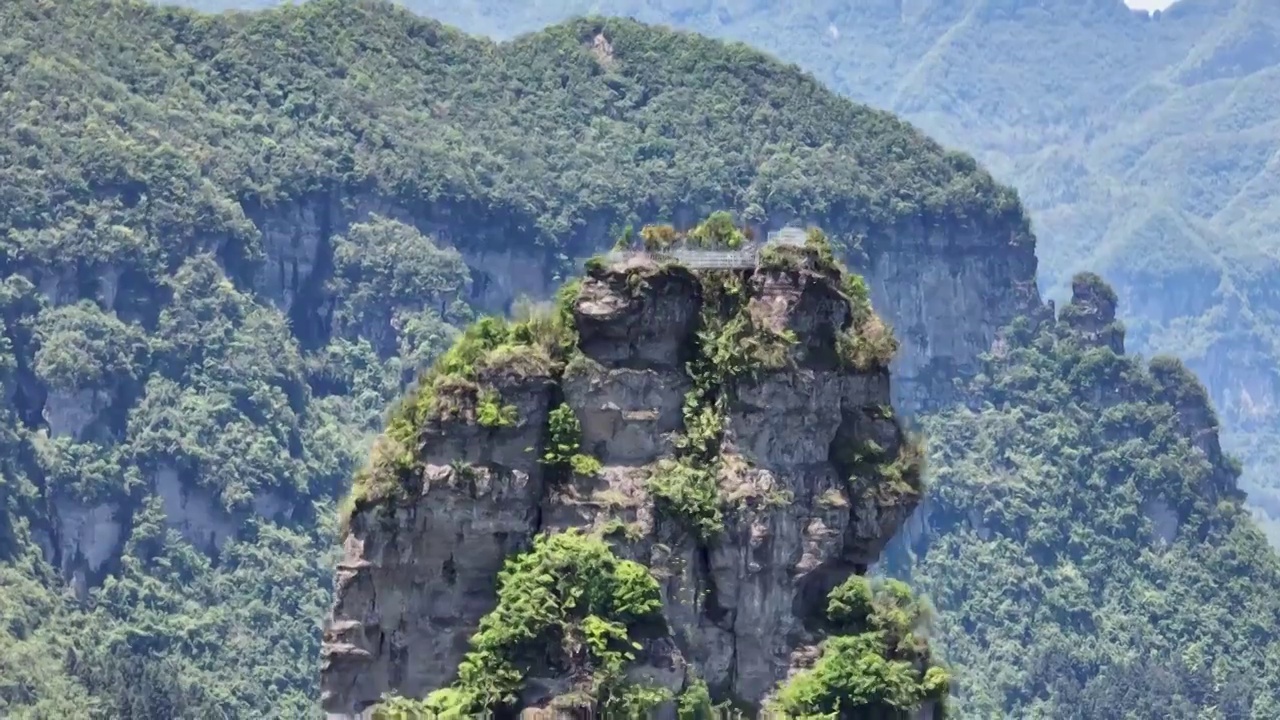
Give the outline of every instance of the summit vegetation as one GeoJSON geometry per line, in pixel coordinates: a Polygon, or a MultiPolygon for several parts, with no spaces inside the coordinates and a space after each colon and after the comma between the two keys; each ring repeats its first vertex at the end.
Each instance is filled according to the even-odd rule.
{"type": "Polygon", "coordinates": [[[1006,345],[988,356],[970,388],[969,404],[929,416],[921,425],[931,445],[928,532],[905,534],[886,560],[891,572],[910,579],[938,607],[937,642],[960,680],[957,717],[1036,717],[1267,718],[1280,712],[1277,669],[1280,665],[1280,561],[1243,505],[1235,484],[1240,464],[1217,449],[1216,418],[1205,389],[1180,361],[1163,355],[1149,361],[1122,355],[1080,333],[1071,320],[1089,312],[1075,302],[1061,313],[1059,322],[1037,328],[1023,319],[1010,328],[1006,345]]]}

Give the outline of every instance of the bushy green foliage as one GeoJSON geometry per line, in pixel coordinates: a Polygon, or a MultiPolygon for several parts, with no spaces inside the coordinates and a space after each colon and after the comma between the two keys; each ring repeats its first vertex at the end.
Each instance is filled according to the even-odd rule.
{"type": "MultiPolygon", "coordinates": [[[[1179,417],[1171,402],[1202,396],[1197,382],[1169,360],[1153,361],[1149,371],[1136,359],[1085,346],[1063,325],[1035,330],[1026,322],[1015,324],[1005,351],[989,356],[976,383],[973,409],[958,408],[926,418],[921,429],[930,437],[930,538],[913,548],[912,583],[939,607],[937,644],[963,673],[956,710],[960,717],[1039,716],[1086,718],[1158,710],[1163,718],[1266,717],[1276,712],[1279,637],[1268,630],[1280,615],[1280,561],[1230,491],[1233,466],[1196,448],[1210,437],[1183,422],[1213,421],[1210,415],[1179,417]]],[[[907,558],[894,552],[890,565],[903,570],[907,558]]]]}
{"type": "Polygon", "coordinates": [[[581,426],[572,408],[562,403],[549,413],[547,447],[543,455],[543,461],[551,465],[566,468],[579,476],[588,477],[598,474],[603,467],[598,459],[581,451],[581,426]]]}
{"type": "Polygon", "coordinates": [[[515,425],[517,410],[514,406],[503,404],[499,393],[492,388],[479,392],[476,414],[478,424],[484,427],[495,428],[515,425]]]}
{"type": "Polygon", "coordinates": [[[857,628],[863,626],[873,610],[873,592],[871,580],[863,576],[854,575],[836,587],[829,593],[826,613],[829,620],[840,628],[857,628]]]}
{"type": "MultiPolygon", "coordinates": [[[[665,223],[644,225],[639,232],[640,247],[649,252],[661,252],[679,246],[691,249],[712,250],[737,250],[751,239],[749,229],[738,225],[732,213],[722,210],[712,213],[686,232],[679,231],[673,225],[665,223]]],[[[632,250],[636,235],[629,226],[626,233],[618,238],[614,250],[632,250]]]]}
{"type": "Polygon", "coordinates": [[[848,367],[862,372],[886,369],[898,350],[898,345],[890,327],[885,324],[878,316],[873,316],[860,329],[841,332],[837,337],[837,350],[840,358],[848,367]]]}
{"type": "Polygon", "coordinates": [[[569,676],[590,679],[580,689],[602,706],[633,704],[654,699],[625,683],[622,673],[640,647],[635,638],[662,608],[657,583],[642,564],[616,558],[604,542],[574,530],[536,538],[530,551],[511,557],[498,578],[498,606],[483,618],[471,642],[472,648],[460,666],[457,683],[450,688],[432,693],[423,706],[444,716],[498,708],[514,704],[528,668],[549,663],[569,676]]]}
{"type": "Polygon", "coordinates": [[[661,251],[671,247],[680,240],[681,236],[671,224],[658,224],[656,225],[645,225],[640,232],[640,236],[644,249],[650,251],[661,251]]]}
{"type": "Polygon", "coordinates": [[[601,461],[590,454],[577,453],[570,457],[570,467],[575,474],[580,476],[587,477],[593,476],[599,474],[603,468],[601,461]]]}
{"type": "MultiPolygon", "coordinates": [[[[470,320],[470,310],[464,301],[470,273],[457,249],[439,247],[415,228],[400,222],[373,215],[368,222],[353,224],[344,235],[333,239],[333,274],[327,290],[336,301],[332,333],[354,341],[364,337],[378,342],[377,352],[382,356],[396,355],[419,362],[432,359],[448,348],[458,325],[470,320]]],[[[411,366],[405,372],[425,369],[411,366]]]]}
{"type": "Polygon", "coordinates": [[[778,370],[786,366],[790,349],[799,340],[792,330],[775,331],[771,328],[757,326],[746,312],[745,304],[727,320],[719,320],[713,325],[705,325],[699,332],[703,358],[711,371],[724,382],[749,375],[757,371],[778,370]]]}
{"type": "Polygon", "coordinates": [[[50,389],[73,392],[78,390],[113,389],[119,385],[136,382],[138,369],[147,366],[150,348],[143,330],[136,325],[126,324],[112,314],[104,313],[94,302],[82,301],[76,304],[50,309],[39,316],[35,332],[40,348],[35,357],[35,373],[50,389]]]}
{"type": "Polygon", "coordinates": [[[877,490],[906,495],[922,495],[924,490],[923,483],[925,475],[926,456],[922,438],[910,434],[903,441],[893,459],[883,459],[876,466],[874,475],[877,479],[877,490]]]}
{"type": "MultiPolygon", "coordinates": [[[[372,710],[371,716],[372,720],[424,720],[429,717],[443,720],[449,716],[442,714],[430,713],[422,701],[395,695],[384,696],[381,700],[372,710]]],[[[450,720],[460,720],[468,716],[457,712],[450,720]]]]}
{"type": "Polygon", "coordinates": [[[731,213],[724,211],[718,211],[710,215],[691,230],[687,236],[691,245],[707,248],[717,248],[738,249],[745,243],[747,238],[742,229],[737,226],[731,213]]]}
{"type": "Polygon", "coordinates": [[[767,270],[771,270],[797,272],[805,268],[807,259],[804,254],[789,246],[781,246],[767,245],[761,249],[758,258],[758,267],[767,270]]]}
{"type": "Polygon", "coordinates": [[[400,403],[400,409],[392,415],[387,432],[400,442],[408,442],[428,419],[456,415],[460,409],[450,403],[451,396],[459,391],[474,395],[480,413],[488,426],[502,426],[513,410],[501,404],[493,388],[481,388],[486,373],[509,372],[524,376],[551,375],[563,360],[567,347],[572,347],[572,328],[564,326],[561,315],[545,310],[533,311],[525,320],[512,322],[496,316],[486,316],[471,324],[460,334],[455,342],[419,380],[415,388],[400,403]]]}
{"type": "Polygon", "coordinates": [[[699,677],[696,676],[686,680],[686,686],[677,699],[677,717],[681,720],[712,720],[716,711],[706,682],[699,677]]]}
{"type": "Polygon", "coordinates": [[[555,465],[561,465],[569,463],[571,458],[579,451],[581,440],[581,427],[576,415],[570,406],[562,404],[553,409],[549,414],[547,447],[543,456],[544,462],[555,465]]]}
{"type": "MultiPolygon", "coordinates": [[[[1118,297],[1114,289],[1097,273],[1085,271],[1074,274],[1071,283],[1075,294],[1096,298],[1099,303],[1115,308],[1118,301],[1118,297]]],[[[1064,312],[1068,309],[1063,307],[1064,312]]]]}
{"type": "Polygon", "coordinates": [[[649,686],[635,683],[627,683],[611,694],[602,708],[602,714],[607,717],[644,718],[653,716],[654,710],[664,703],[673,699],[673,693],[665,688],[649,686]]]}
{"type": "Polygon", "coordinates": [[[773,706],[786,717],[803,718],[910,717],[924,700],[944,701],[950,689],[949,671],[931,663],[926,639],[915,631],[929,613],[904,584],[892,579],[876,585],[862,576],[853,576],[830,592],[826,614],[838,634],[824,640],[820,657],[812,669],[799,672],[777,692],[773,706]]]}
{"type": "Polygon", "coordinates": [[[689,525],[692,532],[704,541],[709,541],[724,528],[720,506],[721,502],[714,468],[691,459],[661,461],[654,469],[648,481],[648,489],[660,506],[689,525]]]}

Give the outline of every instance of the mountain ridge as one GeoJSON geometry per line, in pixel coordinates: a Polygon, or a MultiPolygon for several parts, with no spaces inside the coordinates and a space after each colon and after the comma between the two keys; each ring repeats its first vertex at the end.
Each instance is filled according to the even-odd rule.
{"type": "MultiPolygon", "coordinates": [[[[1037,295],[1034,239],[1020,201],[970,157],[944,148],[886,113],[854,107],[806,75],[745,47],[615,20],[576,21],[498,48],[380,3],[327,1],[256,15],[210,17],[113,0],[1,4],[0,110],[15,120],[0,131],[0,256],[8,273],[0,290],[0,509],[1,713],[36,718],[304,717],[315,712],[318,657],[344,493],[367,489],[357,472],[390,402],[483,311],[531,314],[520,294],[541,298],[572,269],[574,248],[606,246],[649,212],[677,226],[638,238],[658,247],[709,209],[730,208],[744,237],[790,222],[821,221],[904,347],[893,364],[895,407],[932,426],[936,513],[916,515],[938,529],[914,534],[882,564],[939,600],[938,646],[958,663],[958,713],[1063,716],[1158,710],[1179,720],[1274,715],[1278,562],[1226,486],[1239,469],[1212,446],[1216,422],[1193,375],[1168,359],[1148,364],[1126,355],[1115,313],[1126,298],[1092,276],[1052,319],[1037,295]]],[[[475,412],[477,438],[513,416],[500,398],[462,382],[450,386],[459,416],[475,412]]],[[[706,480],[696,472],[655,488],[706,529],[723,509],[679,480],[706,480]]],[[[764,449],[785,453],[808,435],[790,431],[764,449]]],[[[484,342],[502,339],[492,320],[475,333],[484,342]]],[[[1197,332],[1186,336],[1210,347],[1219,337],[1197,332]]],[[[401,420],[402,440],[420,428],[401,420]]],[[[482,647],[508,645],[487,633],[482,647]]]]}
{"type": "MultiPolygon", "coordinates": [[[[1047,296],[1063,302],[1073,273],[1088,269],[1110,278],[1123,300],[1134,346],[1147,354],[1180,353],[1204,379],[1223,415],[1227,443],[1247,459],[1245,482],[1260,508],[1280,505],[1273,463],[1264,448],[1280,437],[1280,339],[1274,332],[1280,308],[1267,290],[1280,275],[1275,229],[1280,226],[1280,202],[1263,190],[1275,175],[1280,152],[1273,98],[1280,97],[1280,74],[1275,61],[1275,21],[1265,2],[1238,0],[1183,0],[1156,14],[1129,10],[1118,0],[1083,5],[990,2],[842,5],[816,0],[791,5],[784,11],[743,1],[718,4],[619,2],[605,8],[586,0],[511,4],[407,0],[405,6],[474,32],[507,38],[573,15],[604,11],[750,43],[811,71],[834,89],[856,100],[896,112],[946,145],[970,152],[1003,181],[1018,187],[1039,235],[1039,279],[1047,296]],[[1195,292],[1212,299],[1207,305],[1172,316],[1163,308],[1185,308],[1180,292],[1166,290],[1164,272],[1185,273],[1195,292]],[[1236,351],[1252,363],[1246,367],[1230,360],[1236,351]]],[[[1269,524],[1280,544],[1280,523],[1269,524]]]]}
{"type": "Polygon", "coordinates": [[[801,72],[744,47],[618,20],[579,21],[499,48],[382,3],[325,1],[254,15],[207,16],[120,0],[25,1],[0,5],[0,22],[10,31],[0,52],[0,108],[10,119],[0,136],[0,250],[7,273],[0,294],[0,396],[5,397],[0,582],[19,589],[0,659],[13,683],[0,689],[4,713],[41,717],[299,717],[315,707],[318,628],[328,594],[335,507],[402,384],[446,349],[478,312],[516,310],[518,295],[545,296],[580,248],[598,248],[647,214],[685,228],[707,210],[736,207],[756,235],[789,222],[822,221],[841,254],[864,267],[874,301],[899,321],[901,407],[943,401],[955,367],[968,367],[1013,314],[1036,311],[1034,242],[1016,196],[963,154],[949,153],[893,116],[839,99],[801,72]]]}

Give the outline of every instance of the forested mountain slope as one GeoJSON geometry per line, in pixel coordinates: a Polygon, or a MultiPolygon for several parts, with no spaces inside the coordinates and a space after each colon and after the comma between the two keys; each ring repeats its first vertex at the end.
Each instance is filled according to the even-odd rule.
{"type": "MultiPolygon", "coordinates": [[[[1003,370],[980,357],[1016,317],[1048,322],[1035,294],[1034,242],[1021,204],[967,156],[948,152],[892,117],[840,99],[806,75],[747,48],[621,21],[575,21],[504,45],[463,35],[380,2],[327,0],[261,14],[213,17],[119,0],[13,0],[0,8],[0,321],[0,480],[0,715],[43,718],[308,717],[317,704],[319,624],[330,598],[335,501],[346,492],[391,399],[480,310],[505,311],[518,294],[549,295],[580,255],[610,244],[625,225],[650,220],[689,221],[727,207],[760,232],[795,218],[820,224],[867,279],[876,308],[892,320],[903,347],[893,369],[898,402],[933,415],[936,508],[915,581],[934,594],[956,659],[959,691],[977,708],[1067,707],[1069,683],[1083,684],[1119,662],[1160,655],[1149,675],[1165,683],[1176,655],[1190,669],[1184,716],[1269,717],[1267,678],[1275,678],[1276,560],[1234,505],[1228,461],[1188,450],[1155,383],[1133,369],[1135,401],[1154,406],[1150,447],[1094,431],[1099,399],[1058,402],[1099,368],[1047,339],[1003,370]],[[1050,401],[990,388],[989,436],[1011,418],[1053,431],[1027,438],[1025,428],[980,448],[958,428],[976,426],[951,401],[970,402],[967,378],[1041,379],[1050,401]],[[970,546],[947,487],[1011,488],[987,542],[970,546]],[[1085,644],[1066,666],[1049,663],[1058,636],[1107,619],[1105,644],[1085,644]],[[1144,500],[1161,498],[1178,523],[1166,552],[1147,540],[1144,500]],[[1022,630],[1053,580],[1062,611],[1036,626],[1030,652],[1022,630]],[[1125,574],[1096,552],[1142,561],[1125,574]],[[1097,465],[1118,453],[1142,473],[1097,465]],[[1075,512],[1106,508],[1090,525],[1072,525],[1075,512]],[[1005,482],[1015,460],[1024,484],[1005,482]],[[1005,598],[1026,579],[1030,594],[1005,598]]],[[[1115,712],[1151,713],[1151,701],[1115,696],[1115,712]]],[[[1194,436],[1213,433],[1203,416],[1194,436]]]]}
{"type": "Polygon", "coordinates": [[[923,428],[931,447],[929,506],[885,564],[931,597],[939,609],[938,638],[961,684],[960,717],[1072,718],[1270,718],[1280,713],[1280,601],[1258,588],[1280,584],[1280,562],[1239,502],[1235,479],[1240,467],[1219,448],[1216,417],[1204,388],[1179,361],[1163,356],[1147,362],[1124,353],[1124,329],[1115,323],[1116,293],[1094,274],[1076,277],[1072,300],[1052,323],[1015,322],[973,382],[969,402],[926,417],[923,428]]]}
{"type": "Polygon", "coordinates": [[[332,508],[364,456],[367,439],[404,383],[480,309],[504,311],[518,293],[548,294],[575,257],[613,242],[611,229],[650,218],[686,223],[721,207],[741,208],[761,230],[794,217],[820,221],[849,254],[879,269],[873,292],[903,318],[903,345],[922,349],[906,360],[903,387],[952,383],[930,363],[971,365],[999,325],[1034,304],[1034,247],[1016,197],[964,156],[947,152],[892,117],[842,100],[799,72],[746,48],[623,22],[576,22],[505,46],[469,37],[381,2],[329,0],[255,16],[210,17],[123,0],[23,1],[0,4],[0,237],[3,409],[3,644],[0,702],[6,717],[300,717],[315,707],[320,618],[327,600],[332,508]],[[933,309],[915,300],[930,282],[933,309]]]}
{"type": "MultiPolygon", "coordinates": [[[[1273,290],[1280,282],[1280,126],[1280,13],[1272,0],[1182,0],[1156,15],[1127,9],[1121,0],[1025,2],[918,0],[913,2],[809,0],[784,4],[739,0],[533,0],[402,0],[408,8],[473,32],[508,38],[584,12],[622,15],[745,42],[802,66],[841,94],[902,115],[945,144],[972,153],[1002,181],[1016,186],[1036,223],[1042,288],[1062,300],[1069,278],[1080,268],[1100,272],[1121,295],[1133,346],[1144,353],[1175,353],[1203,378],[1224,418],[1225,441],[1247,461],[1244,482],[1255,508],[1280,519],[1276,442],[1280,435],[1280,302],[1273,290]]],[[[264,6],[252,0],[187,0],[206,9],[264,6]]]]}

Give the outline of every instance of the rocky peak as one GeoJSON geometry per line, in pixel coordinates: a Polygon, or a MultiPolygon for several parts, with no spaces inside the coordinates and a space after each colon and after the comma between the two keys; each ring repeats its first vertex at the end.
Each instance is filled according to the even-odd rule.
{"type": "MultiPolygon", "coordinates": [[[[822,656],[833,631],[824,611],[830,595],[860,578],[919,501],[919,447],[905,435],[891,409],[888,364],[897,345],[870,308],[866,287],[832,260],[819,233],[808,247],[764,252],[755,268],[694,270],[642,254],[589,265],[587,277],[563,289],[557,310],[524,321],[470,329],[401,407],[353,492],[332,613],[326,624],[322,675],[323,705],[332,718],[360,716],[387,693],[427,700],[432,711],[550,712],[614,702],[624,688],[642,688],[662,707],[692,691],[757,709],[785,695],[779,688],[822,656]],[[578,583],[605,567],[591,617],[575,616],[578,600],[557,602],[554,582],[540,607],[563,615],[552,640],[536,631],[518,647],[505,640],[509,627],[553,621],[527,617],[530,587],[557,578],[570,557],[596,558],[569,573],[578,583]],[[605,646],[565,644],[600,621],[635,645],[622,662],[605,646]],[[478,677],[501,678],[509,697],[501,701],[476,684],[478,677]],[[630,615],[607,601],[609,591],[626,594],[630,615]],[[527,643],[551,643],[529,656],[527,643]],[[543,567],[527,577],[519,568],[543,567]]],[[[929,655],[891,645],[883,653],[915,664],[922,689],[929,655]]],[[[864,612],[853,632],[877,622],[864,612]]],[[[935,672],[926,696],[940,696],[935,672]]]]}
{"type": "Polygon", "coordinates": [[[1212,469],[1210,477],[1202,488],[1206,496],[1213,499],[1229,497],[1244,498],[1237,485],[1239,470],[1222,450],[1219,435],[1219,422],[1206,389],[1189,369],[1178,359],[1160,355],[1151,361],[1149,369],[1157,389],[1156,397],[1174,409],[1179,427],[1185,436],[1204,454],[1212,469]]]}
{"type": "Polygon", "coordinates": [[[608,366],[682,369],[691,356],[700,306],[700,285],[692,272],[680,266],[659,267],[653,260],[642,256],[634,256],[586,277],[572,311],[582,353],[594,361],[608,366]]]}
{"type": "Polygon", "coordinates": [[[1073,278],[1071,302],[1060,313],[1059,320],[1076,332],[1081,341],[1090,346],[1109,348],[1119,355],[1124,354],[1124,328],[1116,319],[1117,296],[1114,290],[1095,274],[1086,272],[1078,274],[1073,278]]]}

